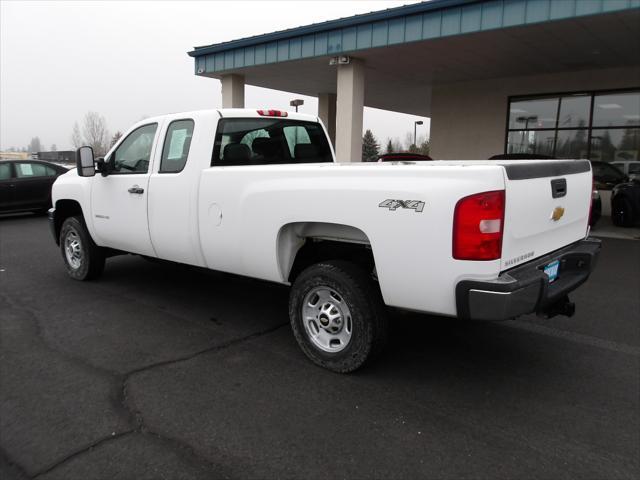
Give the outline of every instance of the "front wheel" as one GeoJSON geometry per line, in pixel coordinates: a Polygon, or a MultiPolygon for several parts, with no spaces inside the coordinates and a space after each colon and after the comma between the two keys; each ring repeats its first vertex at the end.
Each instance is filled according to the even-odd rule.
{"type": "Polygon", "coordinates": [[[81,217],[70,217],[65,220],[60,231],[60,246],[62,255],[68,274],[74,279],[83,281],[97,278],[103,272],[105,263],[105,257],[103,249],[94,243],[81,217]]]}
{"type": "Polygon", "coordinates": [[[349,262],[336,260],[319,263],[309,267],[300,274],[292,286],[289,303],[289,316],[294,335],[303,352],[316,364],[333,371],[341,373],[351,372],[361,367],[368,360],[380,352],[385,344],[387,336],[387,318],[378,285],[358,266],[349,262]]]}

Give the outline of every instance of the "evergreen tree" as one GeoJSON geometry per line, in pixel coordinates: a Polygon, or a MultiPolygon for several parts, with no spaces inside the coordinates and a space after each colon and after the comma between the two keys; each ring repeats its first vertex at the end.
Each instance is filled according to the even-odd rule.
{"type": "Polygon", "coordinates": [[[389,154],[390,153],[394,153],[394,148],[392,140],[389,137],[385,153],[389,154]]]}
{"type": "Polygon", "coordinates": [[[375,162],[379,155],[379,146],[376,140],[371,131],[372,130],[367,129],[363,137],[362,156],[362,162],[375,162]]]}
{"type": "Polygon", "coordinates": [[[28,148],[30,153],[36,153],[42,150],[41,146],[41,142],[38,136],[31,138],[31,140],[28,148]]]}

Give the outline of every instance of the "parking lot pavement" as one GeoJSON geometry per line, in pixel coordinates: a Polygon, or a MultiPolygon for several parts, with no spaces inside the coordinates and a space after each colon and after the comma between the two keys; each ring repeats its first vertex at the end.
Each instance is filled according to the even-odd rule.
{"type": "Polygon", "coordinates": [[[0,477],[61,479],[228,478],[637,478],[640,474],[640,327],[640,241],[605,239],[600,263],[591,280],[573,295],[579,307],[576,317],[542,320],[531,317],[503,323],[468,323],[413,314],[394,313],[391,347],[379,360],[353,375],[337,375],[312,366],[298,349],[287,325],[287,289],[281,286],[170,264],[149,262],[133,255],[109,259],[103,278],[86,284],[68,279],[43,217],[0,217],[0,477]]]}

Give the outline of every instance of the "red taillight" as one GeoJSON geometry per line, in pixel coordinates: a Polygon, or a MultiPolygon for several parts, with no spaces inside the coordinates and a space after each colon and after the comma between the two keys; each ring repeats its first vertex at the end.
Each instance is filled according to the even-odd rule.
{"type": "Polygon", "coordinates": [[[504,222],[505,196],[504,190],[479,193],[463,198],[455,206],[453,229],[453,258],[460,260],[495,260],[501,258],[501,252],[504,222]]]}
{"type": "Polygon", "coordinates": [[[257,110],[257,113],[262,116],[281,117],[286,117],[288,116],[288,112],[284,111],[269,109],[270,110],[257,110]]]}

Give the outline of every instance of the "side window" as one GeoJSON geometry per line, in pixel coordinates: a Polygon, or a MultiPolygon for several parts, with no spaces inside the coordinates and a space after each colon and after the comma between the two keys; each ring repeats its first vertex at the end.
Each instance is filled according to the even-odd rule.
{"type": "Polygon", "coordinates": [[[320,125],[314,122],[290,120],[279,118],[228,118],[219,120],[212,161],[212,166],[272,165],[279,164],[304,163],[333,162],[333,158],[326,136],[320,125]]]}
{"type": "Polygon", "coordinates": [[[193,135],[194,123],[192,119],[174,121],[169,125],[164,142],[159,173],[176,173],[182,171],[186,163],[188,157],[192,135],[193,135]]]}
{"type": "Polygon", "coordinates": [[[18,178],[27,178],[40,177],[51,176],[48,174],[48,170],[53,170],[48,167],[44,165],[37,163],[15,163],[16,170],[16,174],[18,178]]]}
{"type": "Polygon", "coordinates": [[[132,132],[126,138],[113,153],[109,161],[112,163],[113,173],[120,173],[124,174],[131,173],[146,173],[148,169],[153,142],[157,128],[157,124],[151,124],[140,127],[132,132]]]}
{"type": "Polygon", "coordinates": [[[3,162],[1,163],[0,164],[0,180],[7,180],[11,178],[11,163],[7,162],[3,162]]]}

